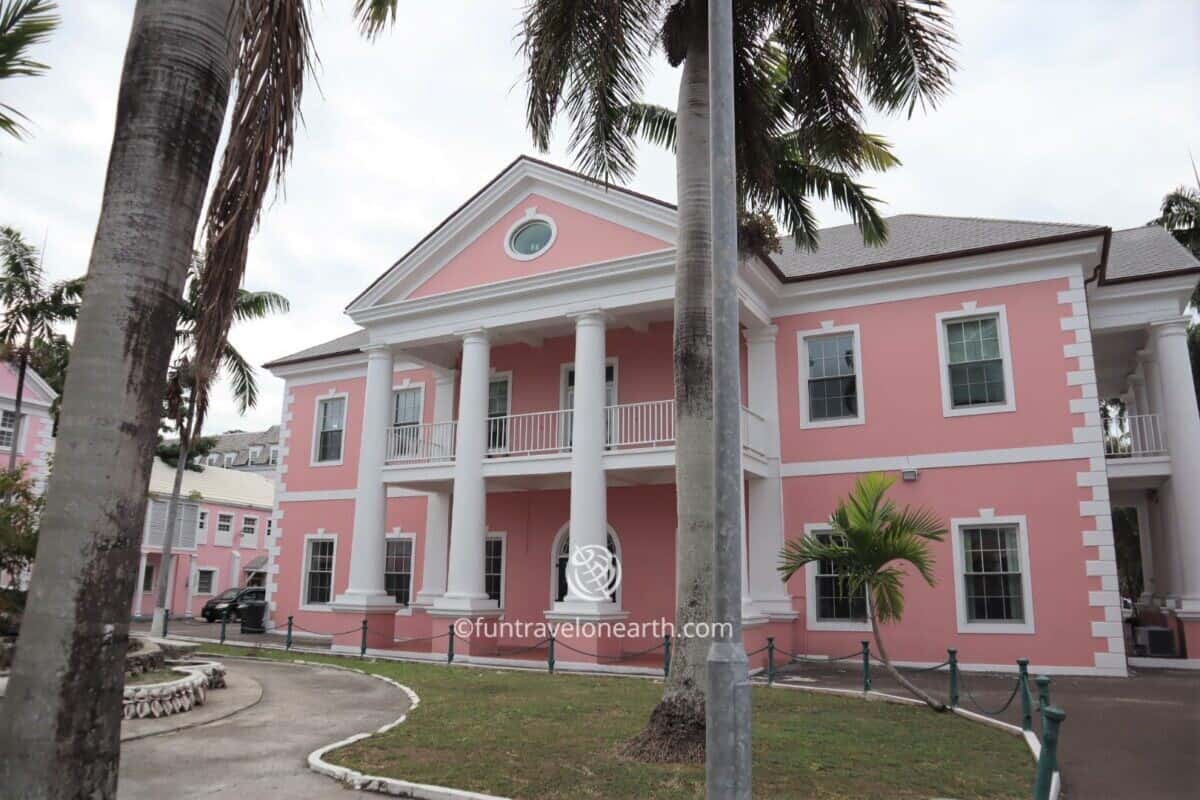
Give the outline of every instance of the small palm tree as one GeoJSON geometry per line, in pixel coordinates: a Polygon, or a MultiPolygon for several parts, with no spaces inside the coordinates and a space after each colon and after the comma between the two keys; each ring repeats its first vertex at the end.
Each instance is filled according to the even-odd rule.
{"type": "Polygon", "coordinates": [[[16,467],[17,445],[20,434],[24,386],[32,352],[36,342],[50,340],[55,336],[54,327],[57,323],[76,318],[82,296],[83,278],[46,285],[39,252],[26,242],[18,231],[3,226],[0,230],[0,302],[4,307],[4,317],[0,325],[0,342],[17,362],[18,376],[14,405],[13,445],[10,449],[7,468],[12,471],[16,467]]]}
{"type": "MultiPolygon", "coordinates": [[[[176,336],[177,345],[183,352],[173,363],[168,377],[165,395],[165,416],[179,437],[175,474],[167,511],[166,526],[156,587],[156,600],[151,629],[152,635],[162,635],[166,616],[172,550],[183,477],[190,464],[192,445],[202,427],[210,385],[197,374],[191,356],[197,332],[212,324],[200,307],[200,286],[204,269],[203,259],[193,258],[184,300],[180,304],[176,336]]],[[[241,414],[256,406],[258,393],[255,370],[225,335],[221,363],[231,382],[232,392],[241,414]]],[[[274,313],[286,313],[290,308],[289,300],[275,292],[239,290],[232,318],[237,321],[262,319],[274,313]]]]}
{"type": "Polygon", "coordinates": [[[904,606],[903,581],[906,572],[897,562],[912,564],[930,587],[935,584],[934,560],[929,543],[942,541],[946,532],[937,516],[925,509],[900,509],[885,496],[895,479],[874,472],[862,477],[845,500],[840,501],[829,521],[833,536],[825,538],[805,536],[790,540],[781,552],[779,570],[785,582],[808,563],[824,561],[831,564],[851,595],[866,593],[867,610],[879,658],[896,681],[936,710],[945,710],[945,706],[914,685],[891,664],[882,641],[879,623],[898,622],[902,617],[904,606]]]}
{"type": "MultiPolygon", "coordinates": [[[[57,4],[51,0],[0,0],[0,79],[22,76],[37,76],[49,69],[46,65],[31,59],[28,55],[29,49],[47,39],[60,23],[60,17],[56,14],[57,4]]],[[[18,120],[27,118],[11,106],[0,102],[0,130],[19,139],[25,130],[18,120]]]]}

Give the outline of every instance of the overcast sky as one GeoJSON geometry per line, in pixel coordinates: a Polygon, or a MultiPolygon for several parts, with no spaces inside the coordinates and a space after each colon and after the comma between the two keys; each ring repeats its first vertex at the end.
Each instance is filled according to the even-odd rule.
{"type": "MultiPolygon", "coordinates": [[[[350,19],[351,0],[324,0],[312,10],[321,84],[305,91],[305,120],[284,194],[266,213],[251,248],[246,287],[283,292],[293,303],[288,316],[235,327],[232,340],[256,365],[354,329],[341,310],[360,290],[515,156],[535,152],[523,127],[522,62],[515,48],[520,0],[447,0],[401,3],[401,22],[371,45],[360,39],[350,19]]],[[[953,95],[939,109],[911,118],[872,118],[869,128],[890,138],[904,164],[890,174],[866,176],[889,214],[915,212],[1136,226],[1153,217],[1163,193],[1192,178],[1188,150],[1200,155],[1200,4],[1192,0],[1133,2],[1114,0],[999,2],[955,2],[960,64],[953,95]]],[[[14,225],[36,243],[47,242],[46,270],[57,279],[86,271],[111,139],[119,76],[134,3],[130,0],[60,0],[65,22],[55,38],[35,55],[53,67],[47,78],[4,81],[0,98],[31,117],[32,136],[23,142],[0,138],[0,224],[14,225]]],[[[261,371],[262,402],[240,418],[224,386],[216,392],[207,432],[261,428],[279,422],[282,382],[261,371]]],[[[674,201],[673,159],[645,148],[632,189],[674,201]]],[[[646,90],[648,100],[674,106],[677,75],[659,56],[646,90]]],[[[561,135],[548,159],[570,166],[561,135]]],[[[831,208],[820,207],[823,225],[847,221],[831,208]]]]}

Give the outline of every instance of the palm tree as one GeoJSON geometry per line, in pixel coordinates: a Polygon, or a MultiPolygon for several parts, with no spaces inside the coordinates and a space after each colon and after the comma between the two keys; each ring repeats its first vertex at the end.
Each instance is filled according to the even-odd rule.
{"type": "MultiPolygon", "coordinates": [[[[0,0],[0,79],[22,76],[38,76],[49,69],[46,65],[31,59],[27,53],[32,47],[45,41],[58,26],[61,20],[56,13],[58,5],[52,0],[0,0]]],[[[18,120],[27,118],[11,106],[0,102],[0,130],[19,139],[25,130],[18,120]]]]}
{"type": "Polygon", "coordinates": [[[46,284],[39,253],[23,239],[20,233],[10,227],[0,227],[0,301],[5,309],[3,321],[0,325],[0,342],[17,361],[18,375],[14,404],[13,444],[9,451],[7,470],[15,470],[22,419],[23,394],[31,355],[36,342],[50,340],[55,336],[54,327],[58,322],[76,319],[83,290],[83,278],[46,284]]]}
{"type": "MultiPolygon", "coordinates": [[[[604,182],[628,180],[636,169],[635,125],[629,111],[639,103],[651,53],[660,45],[670,65],[682,67],[675,121],[678,227],[674,303],[674,367],[677,449],[676,629],[712,618],[711,586],[714,539],[714,461],[708,63],[706,4],[701,0],[638,0],[634,2],[567,3],[562,0],[531,0],[525,11],[520,47],[527,60],[527,123],[537,147],[547,151],[558,113],[565,112],[571,124],[569,148],[580,168],[604,182]]],[[[840,0],[823,4],[786,0],[749,0],[737,4],[734,21],[734,67],[739,183],[768,188],[787,180],[799,196],[827,193],[857,221],[867,241],[877,241],[882,228],[870,197],[813,158],[776,177],[772,171],[781,160],[773,155],[781,128],[771,108],[785,101],[805,145],[825,155],[862,149],[864,104],[889,112],[935,102],[948,90],[953,40],[943,0],[840,0]],[[787,78],[787,100],[772,96],[772,57],[783,63],[787,78]]],[[[661,701],[645,730],[626,751],[647,760],[701,760],[704,748],[707,639],[678,641],[661,701]]],[[[816,242],[816,223],[806,206],[789,201],[782,217],[802,245],[816,242]]],[[[771,200],[744,189],[751,206],[773,207],[771,200]]]]}
{"type": "MultiPolygon", "coordinates": [[[[172,555],[183,477],[189,467],[191,447],[202,426],[209,386],[200,382],[188,354],[193,348],[198,331],[210,323],[202,316],[199,300],[202,271],[201,258],[192,261],[184,300],[180,305],[176,341],[184,352],[174,362],[169,372],[165,397],[165,417],[173,426],[179,438],[174,480],[169,500],[156,589],[156,599],[151,628],[152,635],[161,636],[165,625],[170,577],[173,571],[172,555]]],[[[242,414],[257,405],[258,391],[255,370],[226,337],[222,354],[222,366],[230,379],[233,396],[242,414]]],[[[291,307],[286,297],[273,292],[239,290],[232,317],[238,321],[262,319],[274,313],[286,313],[291,307]]]]}
{"type": "MultiPolygon", "coordinates": [[[[59,438],[38,547],[38,559],[0,724],[0,783],[13,797],[115,797],[120,739],[120,697],[145,500],[178,309],[231,88],[236,74],[238,95],[229,140],[230,152],[257,156],[236,165],[237,179],[218,182],[213,200],[224,213],[236,208],[239,219],[258,217],[266,185],[281,178],[291,152],[295,117],[309,51],[306,0],[137,0],[121,78],[113,142],[88,272],[88,292],[80,312],[61,414],[59,438]],[[227,193],[233,184],[242,194],[233,202],[227,193]]],[[[394,15],[396,0],[356,0],[353,10],[372,36],[394,15]]],[[[242,253],[253,226],[210,226],[207,238],[220,240],[228,253],[242,253]]],[[[215,373],[227,324],[212,336],[210,371],[215,373]]],[[[213,268],[243,275],[245,262],[222,257],[213,268]]],[[[229,320],[237,293],[231,293],[221,314],[229,320]]],[[[198,331],[196,353],[203,352],[204,329],[198,331]]]]}
{"type": "Polygon", "coordinates": [[[831,532],[829,537],[803,536],[788,541],[780,555],[779,571],[785,582],[807,564],[813,562],[827,562],[845,583],[846,592],[851,596],[865,593],[867,613],[880,660],[896,681],[936,710],[945,710],[945,706],[915,686],[890,663],[882,640],[879,623],[900,622],[904,608],[903,580],[906,572],[897,562],[912,564],[929,586],[935,585],[934,560],[928,543],[942,541],[946,532],[940,521],[931,511],[906,507],[902,510],[884,496],[895,480],[878,472],[861,477],[848,497],[839,503],[829,521],[831,532]]]}

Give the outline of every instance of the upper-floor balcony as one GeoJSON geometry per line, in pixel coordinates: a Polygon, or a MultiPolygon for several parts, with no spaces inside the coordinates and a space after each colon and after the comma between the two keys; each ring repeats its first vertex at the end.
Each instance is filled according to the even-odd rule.
{"type": "MultiPolygon", "coordinates": [[[[574,412],[570,408],[544,411],[489,416],[487,421],[484,475],[505,475],[569,472],[574,412]]],[[[609,405],[604,408],[605,432],[604,437],[606,469],[653,469],[673,466],[676,440],[674,399],[609,405]]],[[[456,458],[457,420],[421,424],[393,425],[388,431],[385,461],[387,478],[397,483],[435,481],[447,478],[456,458]]],[[[745,468],[750,475],[763,475],[769,450],[767,420],[747,407],[741,407],[741,432],[745,468]]]]}

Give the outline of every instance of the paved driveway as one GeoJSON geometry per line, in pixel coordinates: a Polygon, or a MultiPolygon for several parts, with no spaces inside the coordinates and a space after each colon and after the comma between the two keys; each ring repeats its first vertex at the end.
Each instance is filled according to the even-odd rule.
{"type": "Polygon", "coordinates": [[[333,669],[226,659],[230,683],[250,675],[264,687],[261,702],[229,718],[206,725],[125,743],[122,748],[119,793],[121,800],[173,798],[334,798],[344,800],[352,795],[332,780],[309,771],[305,765],[307,754],[318,747],[360,732],[373,730],[403,714],[408,705],[407,697],[393,686],[370,677],[333,669]]]}
{"type": "MultiPolygon", "coordinates": [[[[1061,731],[1059,753],[1065,778],[1064,795],[1071,800],[1174,800],[1196,797],[1200,783],[1200,672],[1138,669],[1128,678],[1053,677],[1050,701],[1068,713],[1061,731]]],[[[974,701],[987,711],[999,708],[1009,696],[1016,676],[967,673],[963,675],[962,707],[977,711],[974,701]]],[[[801,678],[819,685],[860,689],[861,683],[860,667],[805,664],[789,666],[786,671],[792,679],[801,678]]],[[[911,680],[943,701],[947,698],[948,673],[909,673],[911,680]]],[[[873,687],[878,691],[907,695],[880,667],[872,667],[873,687]]],[[[1016,701],[1000,718],[1020,725],[1020,704],[1016,701]]]]}

